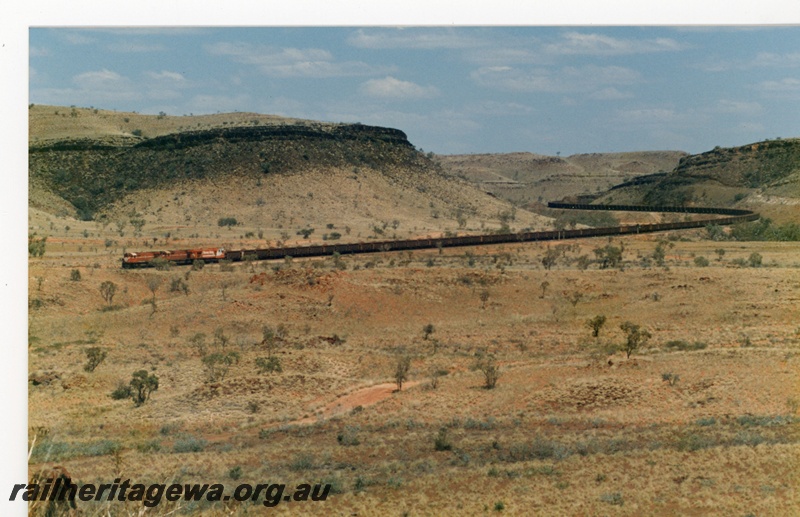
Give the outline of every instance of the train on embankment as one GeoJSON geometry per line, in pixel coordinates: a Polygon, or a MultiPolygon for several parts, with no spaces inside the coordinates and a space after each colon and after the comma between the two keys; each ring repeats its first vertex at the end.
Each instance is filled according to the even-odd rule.
{"type": "Polygon", "coordinates": [[[123,255],[122,268],[152,267],[163,261],[179,265],[191,264],[198,260],[209,263],[225,260],[234,261],[280,259],[287,257],[308,257],[410,250],[525,242],[559,240],[591,237],[624,235],[697,228],[701,228],[711,224],[728,225],[759,219],[759,214],[746,210],[706,207],[674,207],[662,206],[654,207],[631,205],[597,205],[550,202],[547,207],[558,209],[653,212],[720,215],[725,217],[680,222],[622,225],[624,226],[489,234],[449,237],[328,244],[250,249],[228,250],[221,248],[203,248],[163,251],[128,252],[123,255]]]}

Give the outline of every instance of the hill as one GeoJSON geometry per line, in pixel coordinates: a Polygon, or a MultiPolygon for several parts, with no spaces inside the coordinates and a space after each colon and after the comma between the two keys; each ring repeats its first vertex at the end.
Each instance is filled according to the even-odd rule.
{"type": "Polygon", "coordinates": [[[718,148],[702,153],[684,157],[676,167],[668,173],[642,176],[614,187],[597,199],[597,203],[622,203],[654,205],[678,205],[689,204],[711,206],[734,206],[756,210],[779,221],[797,221],[800,204],[800,139],[769,140],[731,148],[718,148]]]}
{"type": "MultiPolygon", "coordinates": [[[[465,232],[500,226],[512,216],[518,228],[545,226],[547,219],[517,210],[466,183],[443,173],[440,167],[414,148],[402,131],[359,124],[335,124],[241,113],[198,117],[152,116],[87,109],[35,106],[30,108],[29,193],[33,227],[46,228],[47,214],[124,225],[132,220],[173,232],[212,238],[221,218],[234,219],[244,233],[259,233],[267,240],[289,240],[303,229],[324,226],[347,239],[412,235],[459,230],[465,232]]],[[[320,231],[312,239],[325,235],[320,231]]]]}
{"type": "Polygon", "coordinates": [[[604,191],[613,186],[641,175],[672,170],[687,153],[680,151],[650,151],[646,152],[577,154],[566,157],[541,155],[532,153],[479,154],[437,156],[436,159],[447,173],[467,180],[494,194],[499,197],[521,206],[577,196],[593,195],[604,191]]]}

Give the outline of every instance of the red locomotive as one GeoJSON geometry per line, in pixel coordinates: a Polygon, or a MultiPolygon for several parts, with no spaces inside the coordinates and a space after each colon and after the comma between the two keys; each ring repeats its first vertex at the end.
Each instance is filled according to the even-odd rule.
{"type": "Polygon", "coordinates": [[[122,268],[148,267],[153,265],[153,261],[157,259],[162,259],[171,263],[178,264],[190,264],[196,260],[202,260],[205,262],[214,262],[225,258],[225,248],[200,248],[196,249],[165,251],[125,252],[122,262],[122,268]]]}

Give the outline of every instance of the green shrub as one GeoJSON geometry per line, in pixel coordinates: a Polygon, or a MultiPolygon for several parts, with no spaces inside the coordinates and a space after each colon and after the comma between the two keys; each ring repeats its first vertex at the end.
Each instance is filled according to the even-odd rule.
{"type": "Polygon", "coordinates": [[[694,262],[695,266],[700,267],[705,267],[709,266],[709,262],[708,259],[703,256],[698,256],[694,258],[694,262]]]}
{"type": "Polygon", "coordinates": [[[450,441],[448,434],[448,429],[442,426],[434,440],[435,451],[447,451],[452,450],[452,444],[450,441]]]}
{"type": "Polygon", "coordinates": [[[701,350],[707,348],[707,343],[697,341],[693,343],[683,340],[672,340],[667,342],[664,346],[669,349],[673,349],[683,351],[701,350]]]}
{"type": "Polygon", "coordinates": [[[91,347],[87,349],[86,348],[85,353],[87,357],[87,362],[84,366],[84,370],[88,372],[93,372],[98,365],[104,361],[107,355],[107,352],[99,347],[91,347]]]}
{"type": "Polygon", "coordinates": [[[235,226],[239,224],[236,218],[232,217],[223,217],[218,220],[218,226],[222,227],[226,226],[230,227],[235,226]]]}
{"type": "Polygon", "coordinates": [[[132,394],[131,386],[123,381],[119,381],[117,387],[112,391],[111,395],[112,399],[117,400],[121,400],[131,398],[132,394]]]}
{"type": "Polygon", "coordinates": [[[269,357],[260,357],[256,359],[256,365],[259,370],[259,373],[263,374],[268,373],[274,372],[278,373],[282,372],[282,367],[281,362],[279,358],[275,356],[271,356],[269,357]]]}
{"type": "Polygon", "coordinates": [[[149,398],[150,394],[158,389],[159,384],[158,377],[154,374],[149,374],[145,369],[135,371],[130,382],[131,396],[137,406],[144,404],[149,398]]]}
{"type": "Polygon", "coordinates": [[[177,453],[198,452],[202,452],[205,448],[207,444],[207,441],[203,439],[199,439],[192,436],[185,436],[176,440],[173,447],[173,451],[177,453]]]}

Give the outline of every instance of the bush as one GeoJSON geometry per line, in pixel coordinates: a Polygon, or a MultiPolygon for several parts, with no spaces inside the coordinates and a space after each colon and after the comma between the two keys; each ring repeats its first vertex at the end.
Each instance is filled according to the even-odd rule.
{"type": "Polygon", "coordinates": [[[235,352],[230,352],[226,354],[216,352],[203,357],[202,361],[206,369],[209,381],[213,382],[221,380],[226,376],[229,370],[230,366],[239,362],[239,355],[235,352]]]}
{"type": "Polygon", "coordinates": [[[259,373],[263,374],[268,373],[275,372],[279,373],[282,372],[282,366],[279,358],[274,356],[268,357],[260,357],[256,359],[256,365],[259,370],[259,373]]]}
{"type": "Polygon", "coordinates": [[[681,377],[677,374],[669,373],[662,373],[662,380],[668,382],[670,386],[674,386],[678,381],[681,377]]]}
{"type": "Polygon", "coordinates": [[[131,396],[137,406],[144,404],[149,398],[150,394],[158,389],[159,384],[158,377],[154,374],[148,374],[145,369],[135,371],[130,382],[131,396]]]}
{"type": "Polygon", "coordinates": [[[72,281],[76,281],[76,282],[81,280],[81,274],[79,270],[74,268],[71,272],[70,276],[70,280],[72,281]]]}
{"type": "Polygon", "coordinates": [[[176,277],[171,280],[171,284],[170,289],[171,292],[182,292],[186,295],[190,294],[189,293],[189,287],[187,283],[180,277],[176,277]]]}
{"type": "Polygon", "coordinates": [[[207,444],[206,440],[196,438],[191,436],[187,436],[176,440],[173,447],[174,452],[178,453],[197,452],[202,452],[205,448],[207,444]]]}
{"type": "Polygon", "coordinates": [[[626,341],[623,346],[623,349],[626,353],[626,357],[630,357],[631,354],[646,344],[646,342],[650,339],[651,335],[647,330],[641,329],[641,327],[626,320],[620,327],[626,335],[626,341]]]}
{"type": "Polygon", "coordinates": [[[29,255],[33,257],[42,257],[45,252],[47,236],[39,238],[36,237],[37,233],[33,233],[28,235],[28,247],[29,255]]]}
{"type": "Polygon", "coordinates": [[[709,266],[709,262],[708,259],[703,256],[698,256],[694,258],[694,262],[695,266],[700,267],[705,267],[709,266]]]}
{"type": "Polygon", "coordinates": [[[220,218],[218,221],[218,226],[222,227],[226,226],[230,227],[235,226],[239,224],[236,218],[232,217],[223,217],[225,218],[220,218]]]}
{"type": "Polygon", "coordinates": [[[434,440],[435,451],[447,451],[452,450],[452,444],[450,441],[448,434],[448,429],[442,426],[434,440]]]}
{"type": "Polygon", "coordinates": [[[359,427],[355,426],[346,426],[343,431],[337,435],[337,439],[338,443],[344,446],[356,446],[360,444],[360,440],[359,440],[357,435],[360,429],[359,427]]]}
{"type": "Polygon", "coordinates": [[[479,361],[477,367],[484,374],[484,387],[487,389],[494,389],[500,376],[500,369],[492,356],[479,361]]]}
{"type": "Polygon", "coordinates": [[[402,356],[397,359],[395,367],[394,378],[397,385],[397,389],[399,392],[402,388],[402,384],[407,380],[410,369],[411,363],[411,358],[408,356],[402,356]]]}
{"type": "Polygon", "coordinates": [[[161,271],[165,271],[170,269],[172,265],[170,261],[162,257],[155,257],[151,262],[152,266],[156,268],[156,270],[161,271]]]}
{"type": "Polygon", "coordinates": [[[606,316],[602,315],[598,315],[593,318],[587,321],[587,325],[592,329],[592,337],[599,337],[599,333],[601,329],[607,320],[606,316]]]}
{"type": "Polygon", "coordinates": [[[86,348],[85,353],[87,357],[87,362],[84,366],[84,370],[88,372],[93,372],[98,365],[104,361],[107,355],[107,352],[99,347],[91,347],[87,349],[86,348]]]}
{"type": "Polygon", "coordinates": [[[242,475],[242,470],[241,466],[236,466],[229,471],[229,477],[234,480],[238,480],[242,475]]]}
{"type": "Polygon", "coordinates": [[[703,342],[696,341],[693,343],[683,340],[672,340],[667,342],[664,346],[670,349],[674,349],[682,351],[686,351],[701,350],[707,348],[707,343],[703,342]]]}
{"type": "Polygon", "coordinates": [[[133,393],[130,385],[125,383],[123,381],[119,381],[117,386],[111,394],[111,398],[115,400],[121,400],[131,398],[133,393]]]}
{"type": "Polygon", "coordinates": [[[748,257],[748,264],[752,267],[759,267],[763,264],[762,263],[763,258],[762,257],[759,253],[755,252],[748,257]]]}
{"type": "Polygon", "coordinates": [[[108,305],[111,305],[114,296],[117,290],[117,285],[110,281],[104,281],[99,288],[101,295],[108,305]]]}

